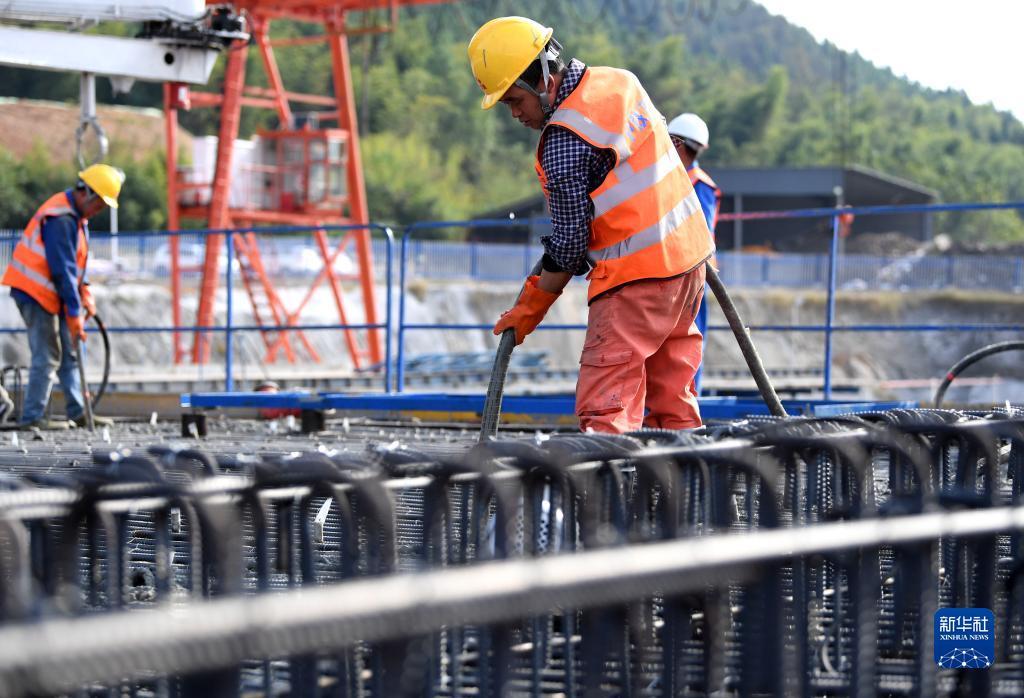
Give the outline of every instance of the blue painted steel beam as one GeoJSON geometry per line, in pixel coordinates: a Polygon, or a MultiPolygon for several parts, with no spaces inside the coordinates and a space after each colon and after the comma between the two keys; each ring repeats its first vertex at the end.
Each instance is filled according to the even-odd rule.
{"type": "MultiPolygon", "coordinates": [[[[240,392],[186,393],[181,396],[181,407],[193,409],[228,408],[288,408],[292,409],[403,412],[413,411],[482,413],[485,396],[476,394],[402,393],[380,394],[311,393],[295,391],[274,393],[240,392]]],[[[917,403],[908,401],[863,402],[816,400],[783,401],[789,413],[813,416],[831,416],[853,412],[918,407],[917,403]]],[[[572,395],[513,396],[503,398],[503,411],[508,414],[525,414],[570,416],[574,414],[575,401],[572,395]]],[[[770,414],[762,401],[753,399],[747,400],[727,396],[700,398],[701,415],[706,419],[731,419],[747,416],[770,414]]]]}
{"type": "Polygon", "coordinates": [[[231,392],[185,393],[180,396],[180,405],[184,408],[254,408],[259,409],[270,408],[293,409],[325,409],[320,395],[302,391],[287,391],[274,393],[254,392],[231,392]]]}

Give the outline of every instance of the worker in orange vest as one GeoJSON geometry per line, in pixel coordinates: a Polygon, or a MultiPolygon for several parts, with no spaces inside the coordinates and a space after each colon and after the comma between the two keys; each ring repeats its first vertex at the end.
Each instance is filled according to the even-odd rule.
{"type": "MultiPolygon", "coordinates": [[[[721,190],[708,173],[701,168],[696,158],[709,147],[709,129],[705,121],[695,113],[683,113],[672,120],[668,125],[669,134],[698,198],[713,239],[721,204],[722,194],[721,190]]],[[[708,314],[706,296],[701,304],[696,321],[696,325],[703,338],[707,332],[707,322],[708,314]]],[[[694,391],[699,397],[701,390],[702,366],[694,377],[694,391]]]]}
{"type": "MultiPolygon", "coordinates": [[[[86,340],[85,321],[96,313],[96,306],[86,278],[89,240],[88,220],[108,207],[116,208],[124,177],[120,170],[105,164],[96,164],[78,173],[79,179],[73,188],[53,195],[43,203],[29,221],[0,282],[12,289],[11,293],[25,322],[32,356],[21,421],[22,426],[50,429],[66,429],[70,425],[65,421],[46,419],[44,414],[50,395],[55,370],[64,392],[68,419],[79,426],[85,426],[84,401],[74,348],[77,342],[86,340]]],[[[100,426],[113,424],[108,418],[94,416],[94,423],[100,426]]]]}
{"type": "Polygon", "coordinates": [[[517,344],[533,331],[573,276],[587,272],[589,313],[576,396],[576,410],[582,430],[621,433],[644,427],[677,429],[697,427],[702,423],[691,381],[701,361],[701,341],[693,323],[704,289],[704,263],[715,249],[697,197],[669,137],[665,122],[636,77],[627,71],[608,67],[588,67],[576,59],[564,63],[552,29],[524,17],[500,17],[481,26],[467,47],[472,71],[484,94],[484,110],[502,102],[522,125],[541,132],[535,165],[552,217],[552,234],[544,238],[543,273],[528,278],[517,303],[496,322],[494,334],[514,328],[517,344]]]}

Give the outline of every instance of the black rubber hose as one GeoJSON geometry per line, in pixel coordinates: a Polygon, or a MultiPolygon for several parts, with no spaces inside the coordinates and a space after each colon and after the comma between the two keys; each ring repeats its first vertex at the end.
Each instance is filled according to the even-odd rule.
{"type": "Polygon", "coordinates": [[[490,378],[482,415],[480,440],[484,441],[491,437],[496,436],[498,424],[500,417],[503,392],[512,352],[515,346],[515,329],[508,329],[503,332],[500,338],[490,378]]]}
{"type": "Polygon", "coordinates": [[[960,373],[973,364],[989,356],[1006,351],[1017,350],[1024,350],[1024,341],[1015,340],[991,344],[967,355],[950,368],[936,392],[934,399],[934,407],[939,408],[946,392],[950,385],[960,373]]]}
{"type": "MultiPolygon", "coordinates": [[[[505,382],[512,352],[515,347],[515,329],[508,329],[503,332],[500,338],[493,365],[481,419],[481,428],[479,440],[484,441],[496,435],[501,412],[501,407],[505,382]]],[[[540,274],[543,267],[539,259],[531,271],[531,276],[540,274]]]]}
{"type": "Polygon", "coordinates": [[[707,282],[714,294],[735,336],[751,374],[772,416],[784,417],[788,416],[764,368],[758,353],[751,339],[750,335],[717,272],[709,262],[705,264],[707,282]]]}
{"type": "Polygon", "coordinates": [[[92,397],[91,403],[93,408],[97,406],[105,393],[108,385],[111,363],[111,352],[109,336],[105,327],[101,319],[98,315],[93,315],[92,318],[96,324],[102,341],[104,351],[103,370],[102,379],[98,389],[92,397]]]}

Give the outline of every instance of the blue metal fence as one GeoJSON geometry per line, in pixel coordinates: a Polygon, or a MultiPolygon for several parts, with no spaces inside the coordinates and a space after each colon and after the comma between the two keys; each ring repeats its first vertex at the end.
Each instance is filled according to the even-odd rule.
{"type": "MultiPolygon", "coordinates": [[[[989,255],[873,255],[844,253],[840,256],[837,271],[837,285],[840,290],[934,290],[948,288],[979,289],[1015,293],[1024,292],[1024,258],[989,255]]],[[[413,238],[408,243],[406,264],[409,278],[488,281],[514,281],[522,278],[542,252],[541,245],[534,245],[426,240],[413,238]]],[[[823,288],[828,276],[829,255],[825,253],[741,253],[725,251],[718,254],[723,280],[732,287],[752,287],[823,288]]],[[[375,246],[383,256],[383,242],[377,241],[375,246]]],[[[463,222],[464,227],[474,227],[471,223],[463,222]]]]}
{"type": "MultiPolygon", "coordinates": [[[[971,331],[1024,332],[1024,324],[997,324],[847,325],[836,325],[836,290],[905,290],[952,288],[985,289],[1017,293],[1024,290],[1024,262],[1018,258],[992,257],[932,257],[920,256],[886,257],[839,254],[840,214],[872,216],[886,214],[994,210],[1024,210],[1024,202],[986,204],[951,204],[831,208],[732,214],[732,218],[752,221],[785,218],[823,218],[831,220],[831,237],[828,255],[753,255],[742,253],[722,253],[719,257],[724,282],[734,287],[752,286],[817,287],[827,292],[825,324],[807,325],[748,325],[753,330],[784,332],[821,332],[824,336],[823,394],[831,400],[833,339],[835,332],[930,331],[971,331]]],[[[416,237],[426,230],[481,227],[487,228],[532,225],[539,221],[482,220],[476,221],[417,223],[406,228],[401,244],[397,342],[397,392],[404,390],[405,332],[428,330],[487,330],[490,325],[459,323],[430,324],[406,322],[405,305],[406,279],[412,275],[409,268],[429,277],[430,272],[453,267],[428,258],[431,251],[446,248],[432,248],[416,237]]],[[[495,253],[505,261],[498,278],[476,277],[491,280],[522,279],[541,253],[540,247],[518,246],[521,258],[511,248],[495,253]]],[[[463,265],[453,265],[469,278],[481,274],[480,253],[471,251],[476,243],[466,243],[461,250],[463,265]]],[[[582,330],[586,326],[545,324],[539,330],[582,330]]],[[[710,326],[708,330],[726,330],[728,326],[710,326]]]]}
{"type": "MultiPolygon", "coordinates": [[[[1024,292],[1024,257],[985,255],[872,255],[842,253],[837,268],[838,290],[905,291],[955,288],[1014,293],[1024,292]]],[[[409,278],[495,282],[520,280],[543,251],[540,245],[423,240],[411,239],[406,260],[409,278]]],[[[722,279],[732,287],[823,288],[828,274],[829,254],[779,253],[740,253],[725,251],[719,253],[722,279]]],[[[170,271],[170,252],[167,240],[160,236],[123,233],[118,236],[118,253],[114,262],[109,235],[97,234],[93,240],[90,264],[94,274],[117,275],[124,280],[148,280],[166,277],[170,271]]],[[[291,236],[261,240],[261,253],[270,274],[276,278],[296,278],[316,272],[322,263],[314,242],[308,238],[291,236]]],[[[204,231],[182,232],[181,254],[184,280],[199,280],[205,247],[204,231]]],[[[19,233],[0,229],[0,268],[8,263],[19,233]]],[[[377,277],[385,277],[387,241],[376,238],[372,243],[377,277]]],[[[336,265],[340,272],[357,269],[355,260],[344,254],[336,265]]]]}
{"type": "MultiPolygon", "coordinates": [[[[1024,258],[1001,256],[894,256],[838,255],[838,214],[873,215],[896,213],[1024,209],[1024,202],[992,204],[957,204],[869,207],[741,214],[744,220],[779,218],[832,218],[833,226],[830,254],[757,254],[722,252],[719,257],[723,280],[731,287],[819,288],[828,293],[824,325],[751,325],[751,330],[822,333],[825,337],[824,388],[826,399],[831,397],[832,338],[835,332],[921,331],[1023,331],[1024,324],[896,325],[837,325],[835,321],[835,295],[838,290],[930,290],[947,288],[980,289],[1017,293],[1024,291],[1024,258]]],[[[376,324],[290,324],[272,327],[234,325],[233,273],[232,236],[226,236],[228,253],[221,269],[226,278],[227,310],[224,324],[207,328],[160,326],[109,328],[115,332],[206,332],[223,334],[225,345],[225,387],[232,390],[234,357],[233,334],[244,331],[279,330],[377,329],[385,333],[384,390],[403,391],[406,332],[434,329],[488,329],[490,325],[460,323],[432,324],[406,322],[405,310],[406,285],[409,278],[493,281],[520,281],[543,252],[539,245],[468,243],[423,239],[424,231],[433,230],[530,226],[538,221],[522,220],[419,222],[406,228],[402,237],[398,270],[399,304],[397,320],[392,314],[392,301],[394,240],[390,229],[380,225],[320,227],[333,234],[364,227],[380,233],[372,242],[376,276],[385,286],[385,319],[376,324]],[[391,353],[395,334],[397,381],[393,382],[391,353]]],[[[261,254],[272,276],[316,274],[322,262],[307,234],[317,228],[281,227],[222,230],[109,234],[97,233],[92,237],[91,273],[114,275],[123,278],[164,278],[170,271],[169,235],[179,235],[185,280],[199,277],[206,237],[212,234],[255,232],[261,236],[261,254]]],[[[16,231],[0,231],[0,266],[8,262],[19,235],[16,231]]],[[[586,326],[544,324],[542,330],[581,330],[586,326]]],[[[1,332],[21,332],[21,328],[5,328],[1,332]]]]}

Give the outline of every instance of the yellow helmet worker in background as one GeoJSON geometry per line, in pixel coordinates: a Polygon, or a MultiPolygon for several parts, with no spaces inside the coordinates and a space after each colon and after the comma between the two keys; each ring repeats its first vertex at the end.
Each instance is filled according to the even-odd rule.
{"type": "Polygon", "coordinates": [[[77,177],[103,200],[106,205],[114,209],[118,208],[118,198],[126,176],[120,169],[104,164],[94,164],[79,172],[77,177]]]}
{"type": "MultiPolygon", "coordinates": [[[[11,294],[26,325],[31,359],[28,383],[22,406],[21,426],[48,429],[66,429],[71,421],[80,426],[86,425],[84,388],[80,379],[75,344],[86,339],[85,322],[98,311],[86,275],[89,253],[89,220],[108,207],[115,208],[126,176],[120,169],[104,164],[95,164],[80,171],[73,187],[52,195],[40,206],[29,220],[0,282],[12,288],[11,294]],[[55,372],[62,385],[69,421],[49,419],[46,414],[55,372]]],[[[112,425],[111,420],[93,415],[94,426],[112,425]]]]}

